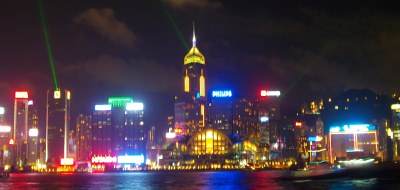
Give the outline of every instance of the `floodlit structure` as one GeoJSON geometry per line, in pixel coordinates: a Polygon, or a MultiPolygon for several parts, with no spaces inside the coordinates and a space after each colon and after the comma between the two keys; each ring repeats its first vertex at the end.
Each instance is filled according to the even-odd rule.
{"type": "Polygon", "coordinates": [[[376,127],[374,125],[364,124],[351,124],[353,125],[333,126],[329,127],[329,148],[330,162],[333,163],[340,160],[347,160],[363,158],[368,157],[376,157],[376,153],[378,152],[378,139],[376,127]]]}
{"type": "Polygon", "coordinates": [[[203,131],[199,132],[192,136],[188,143],[189,153],[191,155],[220,155],[228,153],[228,150],[232,147],[232,143],[230,140],[226,135],[219,131],[210,129],[208,129],[203,131]]]}

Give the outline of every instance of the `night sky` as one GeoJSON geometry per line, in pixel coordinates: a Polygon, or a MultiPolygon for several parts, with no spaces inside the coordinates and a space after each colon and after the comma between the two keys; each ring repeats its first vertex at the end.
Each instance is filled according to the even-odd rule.
{"type": "MultiPolygon", "coordinates": [[[[183,59],[191,45],[193,21],[196,27],[197,46],[206,58],[208,90],[217,89],[232,89],[236,97],[255,97],[261,88],[282,90],[282,107],[289,113],[296,111],[301,103],[320,97],[335,96],[346,90],[354,88],[366,88],[387,94],[400,91],[400,63],[400,12],[396,4],[363,1],[249,1],[169,0],[151,0],[141,1],[127,0],[59,1],[43,0],[44,13],[51,43],[59,87],[71,90],[72,125],[78,113],[90,113],[95,104],[107,103],[107,96],[132,96],[135,100],[144,102],[147,126],[166,126],[167,115],[173,115],[173,97],[182,90],[182,71],[183,59]]],[[[14,90],[25,89],[31,92],[32,99],[39,105],[40,126],[45,126],[45,105],[47,89],[55,87],[47,53],[37,0],[23,1],[6,1],[1,3],[0,20],[0,105],[6,106],[6,121],[12,125],[12,107],[14,90]]]]}

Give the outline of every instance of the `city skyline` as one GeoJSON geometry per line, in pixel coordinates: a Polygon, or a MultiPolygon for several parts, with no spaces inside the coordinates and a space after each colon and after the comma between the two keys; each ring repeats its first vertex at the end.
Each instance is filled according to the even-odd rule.
{"type": "MultiPolygon", "coordinates": [[[[79,113],[90,113],[95,104],[107,103],[103,99],[112,96],[131,96],[136,100],[144,102],[147,116],[159,118],[145,125],[160,127],[167,122],[167,116],[173,115],[173,97],[181,88],[181,68],[183,64],[183,58],[189,49],[192,35],[192,22],[196,23],[197,45],[207,59],[208,89],[232,89],[238,97],[256,96],[261,88],[282,90],[283,109],[298,109],[301,103],[319,96],[334,96],[350,88],[366,88],[388,94],[399,91],[398,85],[399,80],[396,76],[396,63],[400,58],[397,54],[400,25],[396,20],[400,15],[388,5],[380,5],[353,2],[342,8],[341,3],[333,4],[314,3],[309,5],[298,3],[288,4],[273,2],[253,2],[245,5],[234,4],[224,1],[203,1],[162,1],[134,2],[122,1],[110,3],[81,2],[77,3],[43,1],[44,13],[48,28],[59,86],[71,90],[71,109],[73,122],[79,113]]],[[[45,124],[44,119],[46,91],[54,86],[39,16],[37,1],[30,1],[25,3],[6,3],[1,17],[3,25],[10,26],[0,32],[2,37],[0,61],[3,69],[0,80],[0,105],[7,107],[6,120],[11,124],[12,103],[14,90],[29,90],[33,100],[38,102],[41,129],[45,124]]]]}

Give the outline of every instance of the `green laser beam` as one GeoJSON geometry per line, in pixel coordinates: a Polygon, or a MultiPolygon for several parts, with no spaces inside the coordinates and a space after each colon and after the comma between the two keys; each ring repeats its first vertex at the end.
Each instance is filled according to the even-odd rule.
{"type": "Polygon", "coordinates": [[[53,58],[49,37],[49,35],[45,20],[44,14],[42,1],[40,0],[38,0],[38,4],[40,16],[42,26],[44,34],[47,51],[50,64],[53,77],[53,78],[55,85],[56,90],[59,90],[57,80],[56,75],[53,58]]]}
{"type": "Polygon", "coordinates": [[[179,39],[180,39],[187,51],[191,50],[190,49],[188,45],[185,40],[185,39],[177,26],[175,22],[170,14],[168,10],[163,2],[163,0],[160,0],[161,5],[164,11],[167,16],[169,21],[172,25],[176,32],[179,39]]]}

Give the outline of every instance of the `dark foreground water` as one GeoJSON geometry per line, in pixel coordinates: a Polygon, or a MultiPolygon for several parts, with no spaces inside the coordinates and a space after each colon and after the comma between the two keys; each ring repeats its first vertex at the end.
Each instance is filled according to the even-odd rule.
{"type": "Polygon", "coordinates": [[[31,189],[106,189],[175,189],[307,189],[321,189],[325,190],[332,189],[360,189],[364,190],[371,189],[400,189],[400,179],[385,179],[377,178],[359,179],[341,178],[326,180],[304,180],[282,181],[272,178],[274,171],[253,172],[223,172],[146,172],[124,173],[85,174],[76,173],[74,174],[44,174],[40,173],[12,174],[10,178],[6,179],[0,179],[0,189],[22,189],[26,190],[31,189]]]}

